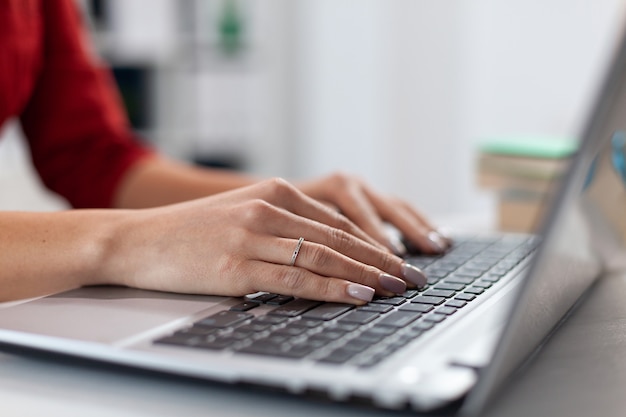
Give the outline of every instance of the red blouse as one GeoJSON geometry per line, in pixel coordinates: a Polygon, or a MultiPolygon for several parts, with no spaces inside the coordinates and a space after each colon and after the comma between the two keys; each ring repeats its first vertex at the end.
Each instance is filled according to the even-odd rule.
{"type": "Polygon", "coordinates": [[[152,152],[137,141],[130,129],[110,73],[99,65],[86,44],[80,17],[73,0],[0,0],[0,125],[10,117],[19,116],[23,130],[30,145],[33,163],[46,186],[64,197],[75,207],[110,207],[115,190],[124,174],[134,163],[152,152]]]}

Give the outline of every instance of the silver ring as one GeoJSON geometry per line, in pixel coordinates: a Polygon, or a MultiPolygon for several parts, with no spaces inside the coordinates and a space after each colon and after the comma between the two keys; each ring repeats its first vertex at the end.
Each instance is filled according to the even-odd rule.
{"type": "Polygon", "coordinates": [[[303,236],[302,238],[301,236],[298,240],[297,244],[293,252],[289,266],[294,266],[301,247],[304,240],[303,236]]]}

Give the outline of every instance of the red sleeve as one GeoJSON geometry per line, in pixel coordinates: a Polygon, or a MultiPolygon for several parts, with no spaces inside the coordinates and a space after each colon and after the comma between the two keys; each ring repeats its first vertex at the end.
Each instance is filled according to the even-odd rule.
{"type": "Polygon", "coordinates": [[[66,198],[76,208],[97,207],[110,207],[117,187],[124,174],[136,162],[152,152],[137,141],[130,129],[110,73],[106,69],[99,67],[85,46],[85,37],[78,12],[72,0],[46,0],[41,2],[43,6],[43,64],[32,95],[21,117],[23,130],[30,143],[33,162],[45,185],[66,198]]]}

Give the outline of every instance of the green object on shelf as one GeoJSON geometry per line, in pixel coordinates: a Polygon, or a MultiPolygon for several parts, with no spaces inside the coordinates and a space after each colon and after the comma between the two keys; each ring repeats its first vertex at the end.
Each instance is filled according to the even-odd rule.
{"type": "Polygon", "coordinates": [[[239,52],[243,45],[242,44],[243,20],[238,6],[236,0],[224,0],[219,21],[220,46],[223,52],[230,55],[239,52]]]}
{"type": "Polygon", "coordinates": [[[577,150],[577,142],[574,138],[566,137],[544,136],[504,136],[496,138],[489,138],[481,141],[480,150],[483,153],[507,155],[513,156],[543,158],[565,158],[570,156],[577,150]]]}

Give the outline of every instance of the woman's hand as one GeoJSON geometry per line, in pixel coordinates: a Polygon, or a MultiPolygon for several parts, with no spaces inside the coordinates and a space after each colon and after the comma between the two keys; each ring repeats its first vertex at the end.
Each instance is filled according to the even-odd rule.
{"type": "MultiPolygon", "coordinates": [[[[351,199],[323,198],[338,205],[342,211],[368,229],[367,233],[343,215],[302,192],[284,180],[272,179],[250,186],[198,200],[158,208],[124,212],[128,217],[118,229],[109,246],[107,266],[101,279],[106,283],[121,284],[140,288],[188,293],[240,296],[260,291],[265,291],[318,300],[361,304],[371,300],[374,294],[386,296],[403,293],[407,286],[423,286],[427,282],[422,272],[391,253],[379,241],[383,240],[371,208],[383,213],[382,218],[393,220],[419,241],[427,225],[418,221],[418,230],[411,230],[417,222],[405,214],[392,217],[389,205],[380,203],[381,198],[364,189],[351,199]],[[366,195],[375,203],[366,204],[367,216],[358,215],[359,206],[351,207],[351,202],[366,195]],[[300,236],[304,239],[294,264],[290,265],[300,236]]],[[[322,196],[336,196],[338,192],[332,181],[326,181],[333,189],[322,196]]]]}
{"type": "Polygon", "coordinates": [[[397,198],[384,196],[374,191],[361,180],[353,176],[339,173],[322,178],[298,184],[299,188],[308,195],[335,208],[352,221],[366,233],[378,242],[398,255],[406,254],[406,249],[400,240],[394,236],[390,236],[385,226],[387,222],[396,227],[405,238],[417,248],[426,253],[434,254],[443,252],[448,249],[451,243],[449,239],[436,230],[423,216],[406,202],[397,198]]]}

